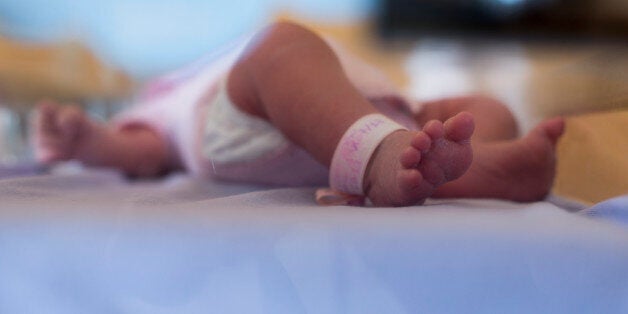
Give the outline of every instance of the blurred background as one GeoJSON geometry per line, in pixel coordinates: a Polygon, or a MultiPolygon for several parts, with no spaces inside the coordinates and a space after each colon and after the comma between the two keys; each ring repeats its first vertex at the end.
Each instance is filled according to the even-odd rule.
{"type": "Polygon", "coordinates": [[[626,107],[628,102],[628,0],[258,0],[221,1],[201,0],[81,0],[0,0],[0,163],[9,164],[29,159],[26,122],[28,113],[37,100],[47,98],[78,103],[84,106],[93,114],[105,118],[130,103],[135,92],[148,79],[188,63],[242,35],[249,33],[273,20],[281,18],[299,21],[344,43],[352,51],[381,68],[408,94],[421,100],[465,93],[489,93],[507,102],[522,121],[523,131],[539,119],[547,116],[626,107]]]}

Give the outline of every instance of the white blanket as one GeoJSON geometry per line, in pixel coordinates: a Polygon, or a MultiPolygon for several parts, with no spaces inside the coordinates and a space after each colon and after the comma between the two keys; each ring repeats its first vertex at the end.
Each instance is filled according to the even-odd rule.
{"type": "Polygon", "coordinates": [[[313,200],[314,188],[279,188],[201,181],[177,174],[161,180],[132,182],[111,171],[80,171],[0,179],[0,313],[475,313],[628,313],[628,230],[612,221],[598,220],[567,211],[547,202],[521,204],[492,200],[430,200],[426,206],[394,208],[318,207],[313,200]]]}

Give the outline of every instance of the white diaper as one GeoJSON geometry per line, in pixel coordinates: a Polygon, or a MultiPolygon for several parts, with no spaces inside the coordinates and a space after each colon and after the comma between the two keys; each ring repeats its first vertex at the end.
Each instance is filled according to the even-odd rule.
{"type": "Polygon", "coordinates": [[[233,163],[250,162],[290,144],[288,140],[273,126],[265,120],[245,113],[235,107],[228,95],[225,80],[223,79],[214,99],[207,109],[203,141],[202,154],[213,162],[222,164],[233,163]]]}
{"type": "Polygon", "coordinates": [[[225,76],[220,83],[216,94],[208,104],[201,143],[202,143],[201,154],[203,159],[209,162],[212,167],[208,173],[213,177],[234,181],[295,186],[326,184],[328,170],[324,166],[315,160],[304,150],[291,142],[277,129],[267,121],[243,112],[236,107],[228,96],[225,76]]]}

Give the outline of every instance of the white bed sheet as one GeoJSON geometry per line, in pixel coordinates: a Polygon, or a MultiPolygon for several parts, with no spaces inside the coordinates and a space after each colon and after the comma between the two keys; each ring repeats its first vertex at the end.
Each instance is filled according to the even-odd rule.
{"type": "Polygon", "coordinates": [[[622,224],[568,212],[548,202],[521,204],[491,200],[430,200],[427,206],[399,208],[318,207],[313,201],[313,188],[278,188],[200,181],[179,174],[157,181],[129,182],[113,171],[83,171],[1,179],[0,186],[0,313],[550,313],[628,313],[628,230],[622,224]]]}

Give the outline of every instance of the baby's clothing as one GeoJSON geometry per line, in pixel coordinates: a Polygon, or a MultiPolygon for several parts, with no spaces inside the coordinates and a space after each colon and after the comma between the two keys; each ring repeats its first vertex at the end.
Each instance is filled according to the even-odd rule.
{"type": "MultiPolygon", "coordinates": [[[[269,122],[241,111],[232,102],[227,92],[226,83],[229,70],[245,48],[249,38],[244,38],[209,56],[183,69],[161,78],[148,86],[135,107],[115,119],[120,127],[125,128],[140,124],[149,126],[165,138],[170,146],[173,160],[183,165],[187,170],[196,175],[236,181],[294,186],[303,185],[326,185],[328,181],[328,169],[314,159],[304,150],[291,142],[269,122]]],[[[411,116],[409,103],[379,71],[350,55],[331,40],[326,40],[337,54],[347,75],[356,88],[383,113],[409,129],[419,129],[411,116]]]]}
{"type": "Polygon", "coordinates": [[[225,78],[218,83],[218,89],[216,95],[208,106],[204,123],[204,130],[202,134],[201,154],[204,159],[210,161],[211,167],[209,175],[222,179],[281,185],[318,185],[326,183],[327,169],[315,160],[304,150],[288,141],[278,129],[268,122],[260,118],[252,116],[239,110],[232,102],[227,93],[225,78]]]}

